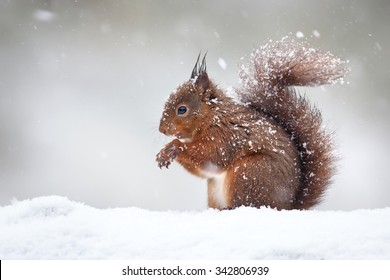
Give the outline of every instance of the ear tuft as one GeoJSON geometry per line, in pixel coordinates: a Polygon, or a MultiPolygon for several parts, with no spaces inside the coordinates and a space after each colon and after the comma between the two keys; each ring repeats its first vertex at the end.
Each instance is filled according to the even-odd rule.
{"type": "Polygon", "coordinates": [[[199,61],[201,53],[202,52],[200,52],[197,59],[196,63],[192,71],[191,78],[189,79],[195,79],[198,75],[199,77],[199,61]]]}
{"type": "Polygon", "coordinates": [[[199,66],[200,57],[201,53],[199,53],[197,60],[192,72],[191,77],[194,81],[195,86],[200,89],[200,93],[202,94],[208,89],[210,85],[210,81],[207,72],[206,61],[207,51],[203,57],[201,64],[199,66]]]}
{"type": "Polygon", "coordinates": [[[207,74],[206,63],[206,59],[207,51],[205,54],[203,58],[200,66],[199,67],[199,63],[201,52],[200,52],[197,59],[196,63],[192,71],[191,78],[192,79],[196,79],[200,76],[204,74],[208,75],[207,74]]]}

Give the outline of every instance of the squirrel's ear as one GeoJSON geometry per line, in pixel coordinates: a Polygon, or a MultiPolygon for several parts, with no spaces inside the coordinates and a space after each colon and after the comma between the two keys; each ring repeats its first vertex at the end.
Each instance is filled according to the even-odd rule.
{"type": "Polygon", "coordinates": [[[201,94],[202,94],[207,91],[207,90],[210,86],[210,81],[207,73],[206,64],[206,58],[207,52],[206,52],[203,58],[200,67],[199,65],[200,53],[199,55],[191,76],[192,79],[195,79],[195,83],[196,87],[200,89],[201,94]]]}
{"type": "Polygon", "coordinates": [[[207,73],[205,72],[201,74],[197,77],[195,84],[201,94],[205,93],[210,86],[210,81],[207,73]]]}

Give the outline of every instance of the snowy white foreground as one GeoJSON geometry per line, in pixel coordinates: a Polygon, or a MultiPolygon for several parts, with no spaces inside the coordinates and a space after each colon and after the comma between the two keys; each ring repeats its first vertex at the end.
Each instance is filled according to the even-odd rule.
{"type": "Polygon", "coordinates": [[[96,209],[61,197],[49,196],[19,202],[0,208],[0,259],[390,259],[390,208],[374,210],[361,210],[349,212],[317,211],[277,211],[269,209],[240,208],[232,211],[218,211],[209,209],[201,212],[157,212],[134,208],[110,209],[96,209]]]}

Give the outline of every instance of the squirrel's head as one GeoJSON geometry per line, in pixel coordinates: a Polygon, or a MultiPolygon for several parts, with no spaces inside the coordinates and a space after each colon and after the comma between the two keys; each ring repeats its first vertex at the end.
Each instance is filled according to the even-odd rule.
{"type": "Polygon", "coordinates": [[[205,125],[205,121],[210,114],[212,114],[212,101],[221,96],[219,91],[209,78],[206,69],[205,55],[200,65],[199,64],[200,53],[191,75],[190,80],[179,86],[169,97],[165,105],[163,113],[160,122],[159,131],[168,136],[174,136],[185,141],[190,142],[198,130],[199,131],[205,125]]]}

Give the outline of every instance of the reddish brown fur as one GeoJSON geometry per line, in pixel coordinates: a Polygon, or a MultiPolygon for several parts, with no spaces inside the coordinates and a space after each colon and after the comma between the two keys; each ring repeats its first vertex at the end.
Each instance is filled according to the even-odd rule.
{"type": "Polygon", "coordinates": [[[331,136],[321,128],[321,115],[317,109],[310,106],[306,99],[297,95],[289,86],[296,85],[319,85],[333,82],[341,78],[344,73],[341,62],[330,55],[311,49],[308,55],[306,47],[298,46],[281,41],[264,47],[252,55],[253,63],[251,70],[240,73],[244,85],[236,92],[243,103],[237,103],[223,93],[207,76],[204,60],[200,68],[196,65],[191,79],[180,86],[170,97],[166,103],[160,123],[160,131],[165,134],[178,137],[163,148],[157,156],[158,165],[168,167],[173,160],[177,160],[181,165],[194,175],[208,179],[208,207],[223,209],[235,208],[242,205],[255,207],[268,206],[279,209],[306,209],[316,204],[319,200],[329,182],[334,171],[331,136]],[[177,113],[183,105],[188,110],[183,114],[177,113]],[[179,141],[186,138],[186,142],[179,141]],[[292,51],[294,55],[289,56],[292,51]]]}

